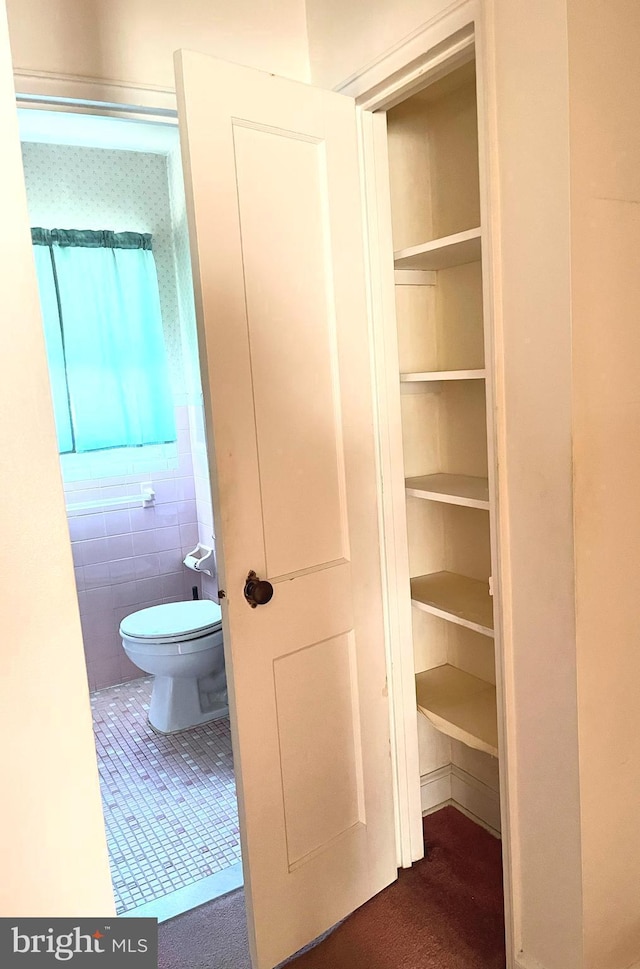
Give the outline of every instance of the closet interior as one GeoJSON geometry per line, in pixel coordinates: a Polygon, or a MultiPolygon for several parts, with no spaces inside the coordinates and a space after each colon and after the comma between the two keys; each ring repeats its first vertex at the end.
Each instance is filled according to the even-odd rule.
{"type": "Polygon", "coordinates": [[[496,834],[500,831],[498,745],[496,705],[490,511],[493,500],[488,478],[487,361],[483,305],[482,244],[475,61],[469,60],[387,111],[387,125],[395,280],[397,330],[408,553],[415,670],[422,804],[423,814],[450,800],[496,834]]]}

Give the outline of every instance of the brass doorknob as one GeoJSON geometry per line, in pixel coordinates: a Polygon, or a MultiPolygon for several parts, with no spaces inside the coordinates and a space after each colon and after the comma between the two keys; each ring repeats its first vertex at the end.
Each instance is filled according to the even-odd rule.
{"type": "Polygon", "coordinates": [[[271,599],[273,595],[273,587],[271,583],[266,580],[260,580],[255,571],[250,571],[245,582],[244,593],[246,599],[252,608],[268,603],[271,599]]]}

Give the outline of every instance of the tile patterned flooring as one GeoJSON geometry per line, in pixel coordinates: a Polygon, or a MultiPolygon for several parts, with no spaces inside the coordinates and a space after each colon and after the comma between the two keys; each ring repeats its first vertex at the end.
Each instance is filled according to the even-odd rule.
{"type": "Polygon", "coordinates": [[[104,812],[115,897],[118,915],[191,884],[237,863],[240,859],[237,807],[228,717],[169,736],[157,735],[146,721],[152,678],[145,677],[93,693],[91,698],[104,812]]]}

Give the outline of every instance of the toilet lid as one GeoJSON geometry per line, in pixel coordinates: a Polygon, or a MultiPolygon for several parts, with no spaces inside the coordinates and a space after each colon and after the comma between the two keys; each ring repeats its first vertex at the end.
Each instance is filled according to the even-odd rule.
{"type": "Polygon", "coordinates": [[[203,634],[221,625],[221,610],[219,605],[209,600],[189,600],[150,607],[133,613],[125,618],[120,625],[121,634],[138,639],[151,639],[155,640],[172,639],[182,637],[186,639],[203,634]]]}

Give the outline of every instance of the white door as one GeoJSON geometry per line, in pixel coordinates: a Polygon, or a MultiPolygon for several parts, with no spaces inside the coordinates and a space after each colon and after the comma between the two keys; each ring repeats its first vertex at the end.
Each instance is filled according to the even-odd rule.
{"type": "Polygon", "coordinates": [[[268,969],[330,927],[396,878],[396,868],[386,672],[381,597],[375,463],[354,102],[347,98],[197,54],[179,51],[177,62],[180,116],[214,493],[215,521],[231,704],[249,927],[255,967],[268,969]],[[273,600],[252,609],[242,592],[249,569],[273,585],[273,600]]]}

